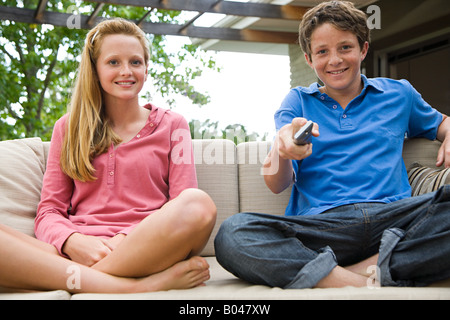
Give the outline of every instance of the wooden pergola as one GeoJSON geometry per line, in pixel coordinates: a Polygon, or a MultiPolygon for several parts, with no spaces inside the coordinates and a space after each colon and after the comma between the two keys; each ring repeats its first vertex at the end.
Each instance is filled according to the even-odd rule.
{"type": "MultiPolygon", "coordinates": [[[[82,14],[78,17],[79,21],[78,27],[84,29],[90,29],[104,19],[100,15],[104,4],[140,7],[146,8],[147,12],[143,17],[135,21],[146,33],[162,35],[183,36],[194,38],[240,41],[285,44],[296,44],[298,34],[294,32],[286,32],[271,30],[239,29],[195,26],[194,22],[206,13],[224,14],[229,16],[254,17],[265,19],[300,21],[304,14],[309,8],[301,6],[289,5],[277,5],[264,3],[227,1],[221,0],[108,0],[110,1],[93,0],[89,1],[97,4],[91,14],[82,14]],[[151,12],[157,9],[198,12],[196,16],[185,24],[154,23],[146,21],[151,12]]],[[[47,24],[65,27],[73,14],[50,11],[47,5],[50,0],[40,0],[36,9],[0,6],[0,19],[35,24],[47,24]]]]}

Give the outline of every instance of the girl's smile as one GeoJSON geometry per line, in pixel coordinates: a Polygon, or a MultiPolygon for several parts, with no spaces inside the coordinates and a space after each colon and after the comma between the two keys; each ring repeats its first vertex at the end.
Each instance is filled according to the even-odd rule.
{"type": "Polygon", "coordinates": [[[117,103],[120,102],[137,102],[139,93],[143,86],[147,76],[147,67],[145,61],[143,48],[136,37],[120,34],[109,35],[104,37],[101,47],[101,52],[96,64],[99,79],[103,92],[106,106],[111,102],[117,103]]]}

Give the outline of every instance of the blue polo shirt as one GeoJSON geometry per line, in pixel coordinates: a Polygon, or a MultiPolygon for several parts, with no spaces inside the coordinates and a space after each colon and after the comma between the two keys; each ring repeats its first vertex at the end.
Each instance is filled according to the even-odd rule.
{"type": "Polygon", "coordinates": [[[363,202],[372,202],[389,203],[411,196],[411,190],[402,156],[404,137],[424,137],[432,140],[436,139],[438,128],[444,117],[424,101],[420,95],[407,80],[398,81],[384,78],[368,79],[362,74],[364,87],[360,95],[351,101],[345,110],[333,99],[319,91],[319,84],[315,83],[308,87],[299,87],[292,89],[283,102],[279,110],[274,114],[277,131],[297,117],[302,117],[315,122],[319,125],[320,136],[312,140],[313,154],[302,161],[292,161],[296,176],[291,197],[285,215],[307,215],[318,214],[332,208],[348,204],[363,202]]]}

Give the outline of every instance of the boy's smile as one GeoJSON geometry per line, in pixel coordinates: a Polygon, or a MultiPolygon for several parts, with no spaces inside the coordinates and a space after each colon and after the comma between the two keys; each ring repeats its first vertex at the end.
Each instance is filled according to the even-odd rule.
{"type": "Polygon", "coordinates": [[[324,83],[327,94],[333,97],[345,95],[351,97],[350,101],[360,93],[361,85],[361,75],[360,71],[361,65],[368,51],[368,42],[361,49],[356,35],[349,31],[341,31],[329,23],[325,23],[315,29],[311,37],[311,59],[305,55],[309,65],[314,69],[317,75],[324,83]]]}
{"type": "Polygon", "coordinates": [[[344,68],[344,69],[333,71],[329,71],[327,72],[333,75],[339,75],[348,70],[350,69],[348,68],[344,68]]]}

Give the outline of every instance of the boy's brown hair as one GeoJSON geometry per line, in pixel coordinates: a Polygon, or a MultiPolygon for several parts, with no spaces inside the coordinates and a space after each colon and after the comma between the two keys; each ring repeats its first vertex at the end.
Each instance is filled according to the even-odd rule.
{"type": "Polygon", "coordinates": [[[306,12],[300,24],[299,31],[299,43],[304,53],[308,55],[308,56],[311,61],[311,37],[314,30],[321,25],[325,23],[330,23],[338,29],[344,31],[351,31],[357,38],[361,49],[363,48],[365,41],[370,42],[370,30],[367,24],[367,15],[362,11],[356,8],[352,2],[346,1],[330,1],[328,2],[324,2],[306,12]]]}

